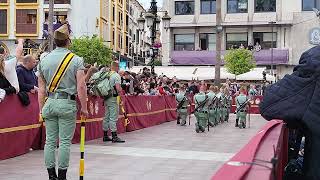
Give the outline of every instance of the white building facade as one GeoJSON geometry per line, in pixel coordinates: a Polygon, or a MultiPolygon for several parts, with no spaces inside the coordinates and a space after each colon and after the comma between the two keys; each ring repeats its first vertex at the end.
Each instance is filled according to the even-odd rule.
{"type": "MultiPolygon", "coordinates": [[[[41,43],[43,42],[48,30],[47,23],[48,13],[49,9],[48,0],[2,0],[0,3],[0,45],[5,47],[10,53],[14,53],[15,46],[15,40],[19,38],[30,39],[37,43],[41,43]]],[[[100,36],[100,12],[100,0],[55,0],[54,17],[54,27],[58,28],[60,23],[68,22],[71,28],[73,38],[74,37],[80,37],[84,35],[90,36],[95,35],[100,36]]]]}
{"type": "Polygon", "coordinates": [[[129,41],[129,48],[130,46],[129,55],[133,61],[132,66],[135,65],[142,65],[146,64],[150,61],[149,50],[151,46],[150,34],[147,30],[146,32],[147,26],[143,31],[139,29],[137,19],[140,17],[141,13],[145,13],[146,11],[143,7],[139,2],[138,0],[130,0],[129,3],[130,8],[129,13],[129,35],[128,33],[129,41]]]}
{"type": "MultiPolygon", "coordinates": [[[[293,67],[298,64],[301,54],[308,49],[320,43],[320,32],[319,25],[320,21],[312,10],[312,8],[320,7],[317,0],[222,0],[222,22],[223,30],[222,47],[223,51],[242,45],[246,47],[257,44],[261,46],[262,50],[255,53],[255,58],[258,66],[265,66],[270,69],[273,64],[275,74],[279,78],[288,73],[292,72],[293,67]]],[[[169,30],[162,29],[162,48],[163,54],[162,63],[165,65],[215,65],[216,31],[216,0],[165,0],[163,8],[167,10],[172,18],[169,30]]]]}

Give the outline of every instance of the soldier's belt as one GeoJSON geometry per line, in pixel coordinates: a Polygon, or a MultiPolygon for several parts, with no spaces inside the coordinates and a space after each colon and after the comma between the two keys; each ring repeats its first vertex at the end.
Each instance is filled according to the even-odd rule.
{"type": "Polygon", "coordinates": [[[52,93],[55,92],[59,85],[67,70],[71,63],[72,58],[75,56],[73,53],[69,52],[70,53],[67,53],[63,60],[61,62],[56,70],[55,74],[54,75],[51,80],[49,87],[48,86],[48,91],[52,93]]]}
{"type": "Polygon", "coordinates": [[[66,93],[60,92],[58,93],[48,93],[48,97],[52,99],[63,99],[76,100],[76,96],[74,95],[70,95],[66,93]]]}
{"type": "Polygon", "coordinates": [[[208,113],[208,111],[197,111],[195,112],[202,113],[208,113]]]}

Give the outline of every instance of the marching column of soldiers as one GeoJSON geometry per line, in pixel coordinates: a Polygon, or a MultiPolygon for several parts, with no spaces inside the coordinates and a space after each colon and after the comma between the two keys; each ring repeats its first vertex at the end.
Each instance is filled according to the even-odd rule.
{"type": "MultiPolygon", "coordinates": [[[[206,93],[204,85],[200,87],[200,92],[194,95],[193,100],[189,98],[189,96],[184,85],[179,85],[179,91],[176,95],[177,107],[178,118],[177,119],[177,123],[184,127],[187,123],[187,118],[189,114],[189,126],[190,124],[190,118],[191,114],[194,114],[196,118],[195,129],[196,133],[205,132],[206,128],[210,129],[210,127],[214,127],[225,122],[229,122],[229,116],[231,111],[232,103],[232,97],[228,87],[223,85],[220,89],[216,86],[210,86],[208,91],[206,93]],[[195,108],[192,112],[188,111],[188,107],[191,107],[191,102],[194,102],[195,108]]],[[[246,95],[246,91],[244,87],[241,87],[239,95],[235,97],[236,111],[235,109],[236,118],[236,122],[235,127],[246,128],[247,115],[249,106],[249,100],[246,95]]]]}

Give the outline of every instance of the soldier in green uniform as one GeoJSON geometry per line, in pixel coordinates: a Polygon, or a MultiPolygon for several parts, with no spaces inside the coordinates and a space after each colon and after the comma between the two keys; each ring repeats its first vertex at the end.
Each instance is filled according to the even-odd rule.
{"type": "Polygon", "coordinates": [[[124,143],[125,141],[121,139],[117,136],[117,124],[119,112],[119,103],[118,96],[122,89],[121,88],[121,78],[119,74],[117,73],[119,70],[119,63],[117,62],[112,62],[111,66],[111,70],[109,73],[110,78],[109,79],[111,88],[112,86],[113,88],[113,96],[108,98],[104,100],[105,108],[105,113],[106,113],[105,117],[103,121],[103,127],[104,135],[103,140],[104,142],[111,141],[114,143],[124,143]],[[111,129],[112,139],[108,136],[108,130],[111,129]]]}
{"type": "Polygon", "coordinates": [[[238,117],[240,122],[239,127],[240,128],[245,128],[246,126],[246,120],[247,112],[246,112],[248,99],[245,93],[246,93],[246,91],[244,87],[241,87],[240,90],[240,95],[236,97],[237,116],[238,117]]]}
{"type": "Polygon", "coordinates": [[[179,116],[181,120],[180,124],[181,126],[185,126],[186,125],[186,121],[188,114],[188,108],[189,101],[186,95],[186,89],[184,85],[180,85],[179,88],[179,93],[176,94],[177,108],[178,116],[179,116]]]}
{"type": "Polygon", "coordinates": [[[222,93],[220,92],[218,87],[216,86],[215,88],[217,89],[216,96],[217,100],[216,105],[216,112],[217,110],[216,120],[217,124],[221,123],[221,118],[222,114],[221,109],[221,99],[222,93]]]}
{"type": "Polygon", "coordinates": [[[220,90],[221,94],[221,120],[222,122],[226,121],[227,113],[227,106],[226,108],[227,104],[227,101],[225,91],[225,86],[222,86],[220,90]]]}
{"type": "Polygon", "coordinates": [[[205,93],[204,86],[201,86],[200,88],[200,92],[194,96],[194,101],[196,105],[196,109],[195,116],[197,120],[196,125],[195,123],[196,128],[196,132],[199,133],[200,131],[203,132],[205,131],[205,127],[207,126],[208,118],[208,114],[207,109],[208,109],[207,105],[208,99],[207,95],[205,93]]]}
{"type": "Polygon", "coordinates": [[[42,60],[39,65],[39,76],[38,80],[39,88],[39,94],[38,94],[40,113],[45,121],[46,129],[46,139],[44,151],[44,157],[49,176],[49,180],[66,180],[66,175],[69,165],[70,149],[71,141],[73,137],[76,125],[76,115],[77,111],[76,100],[76,95],[78,96],[81,106],[81,116],[88,116],[87,105],[87,98],[83,60],[79,57],[75,55],[68,50],[70,43],[68,26],[65,25],[54,32],[54,40],[57,48],[45,57],[42,60]],[[56,163],[55,152],[58,138],[59,140],[58,165],[58,178],[56,172],[56,163]],[[45,101],[46,97],[49,98],[45,101]]]}
{"type": "Polygon", "coordinates": [[[232,103],[232,98],[230,94],[229,88],[227,86],[224,91],[225,96],[226,100],[226,119],[227,123],[229,121],[229,117],[232,103]]]}
{"type": "Polygon", "coordinates": [[[212,127],[216,125],[217,125],[217,120],[216,122],[217,114],[217,105],[216,107],[217,98],[216,96],[217,90],[214,86],[210,86],[209,91],[207,95],[209,100],[208,101],[208,105],[209,121],[209,125],[212,127]]]}

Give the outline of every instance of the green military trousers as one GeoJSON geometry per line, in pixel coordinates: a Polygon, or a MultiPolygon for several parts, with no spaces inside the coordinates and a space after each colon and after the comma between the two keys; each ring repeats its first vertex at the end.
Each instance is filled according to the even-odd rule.
{"type": "Polygon", "coordinates": [[[222,121],[226,121],[227,119],[227,115],[228,111],[227,113],[227,108],[223,107],[222,109],[221,107],[221,115],[222,121]]]}
{"type": "Polygon", "coordinates": [[[207,127],[208,119],[208,113],[200,112],[195,112],[195,116],[197,120],[196,125],[195,123],[196,129],[196,130],[200,128],[200,127],[204,129],[205,129],[206,125],[207,127]]]}
{"type": "Polygon", "coordinates": [[[108,131],[110,127],[111,132],[117,132],[117,124],[119,112],[119,106],[117,102],[117,97],[110,97],[104,101],[105,109],[105,117],[103,121],[103,129],[104,131],[108,131]]]}
{"type": "Polygon", "coordinates": [[[247,113],[245,112],[239,112],[237,113],[237,117],[238,117],[240,122],[239,127],[242,128],[244,127],[242,126],[246,126],[246,119],[247,113]]]}
{"type": "Polygon", "coordinates": [[[187,108],[184,109],[180,108],[182,109],[178,109],[178,115],[181,119],[181,123],[180,121],[181,126],[182,126],[186,124],[187,116],[188,116],[188,112],[187,108]]]}
{"type": "Polygon", "coordinates": [[[216,125],[218,122],[217,116],[218,118],[217,114],[218,116],[217,109],[215,108],[213,108],[209,110],[209,122],[213,124],[214,125],[216,125]]]}
{"type": "Polygon", "coordinates": [[[216,112],[217,110],[217,114],[216,119],[217,123],[221,122],[222,114],[222,108],[217,108],[216,112]]]}
{"type": "Polygon", "coordinates": [[[48,98],[48,99],[44,106],[42,110],[42,116],[45,121],[46,133],[46,140],[45,144],[44,153],[45,163],[47,168],[56,168],[55,152],[57,145],[57,141],[59,138],[58,167],[60,169],[67,169],[69,166],[69,162],[71,141],[73,137],[76,125],[76,114],[77,110],[76,105],[76,101],[65,99],[54,99],[48,98]]]}

